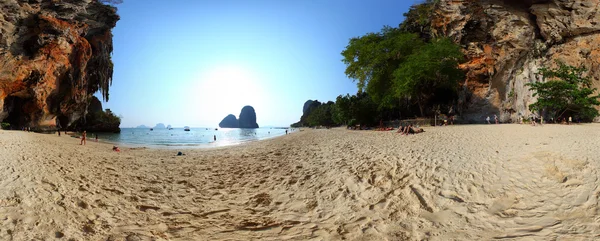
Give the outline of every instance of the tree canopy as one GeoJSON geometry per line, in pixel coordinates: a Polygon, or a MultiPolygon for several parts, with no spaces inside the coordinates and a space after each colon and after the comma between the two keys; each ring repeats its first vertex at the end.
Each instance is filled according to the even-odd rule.
{"type": "Polygon", "coordinates": [[[455,94],[457,92],[458,80],[462,79],[464,75],[462,71],[457,68],[459,62],[463,57],[460,47],[447,38],[433,40],[408,57],[394,72],[394,83],[395,97],[399,98],[404,97],[411,97],[416,99],[422,116],[424,113],[423,107],[427,101],[431,101],[434,96],[447,95],[436,99],[443,102],[456,97],[455,94]]]}
{"type": "Polygon", "coordinates": [[[398,104],[400,99],[414,100],[419,108],[421,117],[425,115],[426,106],[435,102],[450,102],[455,96],[458,85],[458,80],[463,78],[463,72],[458,69],[458,64],[465,58],[459,46],[447,38],[433,39],[425,43],[418,34],[404,31],[399,28],[393,28],[385,26],[380,33],[370,33],[360,37],[350,39],[348,46],[342,53],[343,61],[346,65],[346,75],[355,81],[360,92],[365,91],[381,109],[392,108],[398,104]]]}
{"type": "Polygon", "coordinates": [[[380,33],[369,33],[361,37],[352,38],[346,48],[342,53],[343,57],[343,61],[347,67],[345,72],[348,77],[356,81],[359,91],[366,91],[377,102],[382,106],[390,106],[390,104],[395,102],[392,86],[393,73],[398,68],[400,63],[404,62],[413,52],[416,49],[423,45],[423,43],[418,35],[401,31],[399,29],[385,26],[380,33]]]}
{"type": "Polygon", "coordinates": [[[586,121],[590,121],[598,116],[598,111],[593,107],[600,105],[600,95],[594,95],[596,89],[591,87],[591,80],[589,76],[584,76],[586,69],[582,67],[576,67],[567,65],[557,60],[558,68],[541,68],[538,73],[542,78],[542,82],[527,83],[531,90],[534,91],[533,96],[538,96],[537,101],[529,106],[531,111],[544,112],[552,118],[565,118],[573,115],[586,121]]]}

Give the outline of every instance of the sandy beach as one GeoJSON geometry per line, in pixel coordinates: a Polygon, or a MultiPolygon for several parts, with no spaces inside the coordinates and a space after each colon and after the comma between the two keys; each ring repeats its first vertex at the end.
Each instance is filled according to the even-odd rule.
{"type": "Polygon", "coordinates": [[[532,240],[600,240],[599,198],[600,194],[600,124],[582,125],[547,125],[540,127],[524,125],[479,125],[426,128],[423,134],[404,136],[391,132],[331,130],[305,130],[278,138],[225,148],[184,150],[185,156],[176,156],[177,150],[124,148],[120,154],[110,150],[113,145],[91,142],[82,147],[76,138],[0,130],[0,240],[314,240],[482,240],[499,239],[532,240]]]}

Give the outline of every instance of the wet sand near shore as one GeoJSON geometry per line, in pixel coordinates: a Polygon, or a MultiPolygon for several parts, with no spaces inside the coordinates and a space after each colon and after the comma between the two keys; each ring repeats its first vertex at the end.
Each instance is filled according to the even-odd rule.
{"type": "Polygon", "coordinates": [[[600,124],[581,125],[547,125],[535,127],[524,125],[474,125],[425,128],[425,133],[405,137],[393,132],[353,131],[342,129],[305,130],[273,139],[214,149],[184,149],[185,156],[176,156],[177,150],[142,148],[123,148],[121,153],[113,152],[111,144],[91,142],[82,147],[76,138],[11,131],[0,131],[0,240],[253,240],[478,240],[501,239],[536,240],[600,240],[600,193],[600,124]]]}

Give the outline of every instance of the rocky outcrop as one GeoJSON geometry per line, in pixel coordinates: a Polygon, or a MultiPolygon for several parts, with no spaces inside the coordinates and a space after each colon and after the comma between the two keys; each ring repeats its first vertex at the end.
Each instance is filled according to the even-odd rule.
{"type": "Polygon", "coordinates": [[[156,129],[165,129],[168,128],[164,125],[166,124],[160,123],[159,123],[153,128],[156,129]]]}
{"type": "Polygon", "coordinates": [[[239,126],[239,124],[237,118],[233,114],[229,114],[219,123],[219,127],[224,128],[238,128],[239,126]]]}
{"type": "Polygon", "coordinates": [[[295,123],[291,124],[291,127],[300,127],[307,126],[307,119],[311,112],[319,107],[322,103],[317,100],[308,100],[304,103],[303,108],[303,114],[300,119],[300,121],[295,123]]]}
{"type": "Polygon", "coordinates": [[[99,99],[92,95],[89,105],[88,111],[83,119],[82,117],[71,125],[63,129],[74,131],[102,132],[120,133],[120,117],[116,116],[110,109],[103,110],[102,105],[99,99]]]}
{"type": "Polygon", "coordinates": [[[254,108],[251,106],[244,106],[241,111],[240,115],[239,116],[239,128],[259,128],[259,126],[256,121],[256,114],[254,108]]]}
{"type": "Polygon", "coordinates": [[[314,105],[316,101],[317,103],[318,101],[316,100],[308,100],[304,103],[303,108],[303,114],[307,114],[307,111],[309,111],[310,107],[314,105]]]}
{"type": "Polygon", "coordinates": [[[108,90],[112,80],[113,65],[111,60],[112,44],[112,35],[111,30],[119,19],[115,8],[101,3],[95,0],[69,1],[8,0],[0,2],[0,64],[0,121],[7,122],[17,126],[45,127],[55,125],[57,116],[64,128],[86,115],[92,94],[100,91],[105,100],[108,100],[108,90]]]}
{"type": "Polygon", "coordinates": [[[254,108],[251,106],[244,106],[242,109],[238,120],[235,115],[231,114],[228,115],[219,123],[219,127],[224,128],[259,128],[259,126],[256,122],[256,114],[254,108]]]}
{"type": "Polygon", "coordinates": [[[480,121],[487,115],[498,114],[502,121],[516,120],[520,115],[528,116],[530,112],[527,106],[537,100],[525,84],[541,80],[536,74],[542,66],[555,66],[554,60],[559,60],[571,65],[586,67],[593,80],[594,87],[600,87],[600,0],[531,0],[527,1],[487,0],[467,0],[461,1],[441,0],[436,7],[431,29],[433,36],[447,36],[462,46],[468,61],[460,66],[467,72],[458,106],[462,119],[480,121]]]}

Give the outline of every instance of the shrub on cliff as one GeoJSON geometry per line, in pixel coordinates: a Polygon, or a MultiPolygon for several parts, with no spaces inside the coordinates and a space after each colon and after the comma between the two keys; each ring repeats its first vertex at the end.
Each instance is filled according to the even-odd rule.
{"type": "Polygon", "coordinates": [[[584,76],[586,69],[567,65],[558,61],[557,60],[558,68],[541,68],[537,74],[542,76],[543,81],[531,83],[527,84],[534,93],[533,95],[538,97],[537,101],[529,106],[530,110],[540,112],[545,112],[554,119],[572,117],[579,118],[585,121],[591,121],[600,114],[594,107],[600,105],[600,95],[594,95],[596,89],[591,87],[591,80],[589,76],[584,76]]]}
{"type": "Polygon", "coordinates": [[[92,113],[87,113],[86,118],[82,118],[68,128],[70,130],[86,130],[89,132],[114,132],[116,133],[120,132],[120,127],[121,118],[113,113],[110,109],[107,109],[103,111],[99,111],[92,113]]]}
{"type": "Polygon", "coordinates": [[[8,130],[10,127],[10,123],[2,122],[0,125],[1,129],[8,130]]]}

